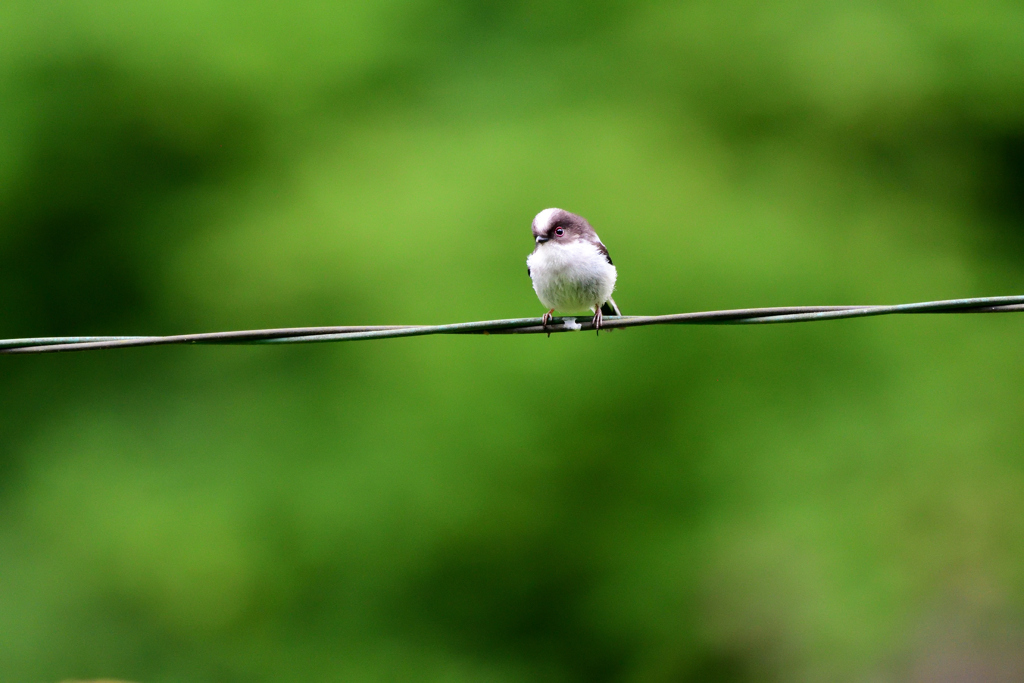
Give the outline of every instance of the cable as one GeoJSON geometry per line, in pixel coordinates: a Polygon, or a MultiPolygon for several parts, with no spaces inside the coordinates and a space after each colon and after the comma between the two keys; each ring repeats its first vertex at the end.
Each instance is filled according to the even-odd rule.
{"type": "MultiPolygon", "coordinates": [[[[39,353],[106,349],[173,344],[267,344],[312,343],[380,339],[441,334],[545,334],[594,329],[588,316],[582,317],[578,327],[572,324],[577,317],[554,317],[546,328],[540,317],[507,319],[439,325],[355,326],[288,328],[161,336],[55,337],[0,340],[0,354],[39,353]]],[[[882,306],[809,306],[739,309],[652,316],[605,316],[602,328],[608,330],[631,327],[668,324],[772,324],[806,322],[898,314],[947,313],[996,313],[1024,311],[1024,296],[994,297],[961,299],[882,306]]]]}

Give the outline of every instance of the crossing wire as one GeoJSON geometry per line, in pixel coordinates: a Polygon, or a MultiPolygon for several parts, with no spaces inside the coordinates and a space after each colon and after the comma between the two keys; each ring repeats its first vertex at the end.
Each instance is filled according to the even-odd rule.
{"type": "MultiPolygon", "coordinates": [[[[0,354],[49,353],[177,344],[273,344],[318,343],[380,339],[445,334],[545,334],[595,330],[589,317],[553,317],[546,327],[540,317],[506,319],[437,325],[400,325],[285,328],[158,336],[49,337],[0,340],[0,354]]],[[[605,330],[654,325],[702,325],[777,324],[820,321],[899,314],[1001,313],[1024,311],[1024,295],[960,299],[889,305],[803,306],[722,310],[648,316],[605,316],[601,329],[605,330]]]]}

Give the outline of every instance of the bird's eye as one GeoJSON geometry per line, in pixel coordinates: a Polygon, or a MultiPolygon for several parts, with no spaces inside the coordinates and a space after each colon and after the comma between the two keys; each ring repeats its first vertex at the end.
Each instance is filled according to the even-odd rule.
{"type": "Polygon", "coordinates": [[[556,235],[558,235],[560,236],[564,234],[564,230],[561,228],[557,228],[555,231],[556,235]]]}

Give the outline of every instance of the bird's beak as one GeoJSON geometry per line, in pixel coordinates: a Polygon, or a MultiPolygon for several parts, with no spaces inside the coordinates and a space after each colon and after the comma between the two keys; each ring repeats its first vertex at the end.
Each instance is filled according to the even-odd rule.
{"type": "Polygon", "coordinates": [[[536,243],[539,244],[549,241],[550,238],[542,236],[537,236],[535,239],[536,243]]]}

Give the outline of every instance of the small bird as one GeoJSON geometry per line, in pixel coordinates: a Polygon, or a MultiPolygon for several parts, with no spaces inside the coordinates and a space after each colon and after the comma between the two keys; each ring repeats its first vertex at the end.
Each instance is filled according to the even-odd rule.
{"type": "Polygon", "coordinates": [[[527,259],[528,273],[532,280],[534,289],[543,305],[550,309],[543,315],[543,326],[547,327],[553,312],[574,313],[593,312],[593,327],[600,331],[603,315],[622,315],[611,296],[618,275],[607,250],[589,223],[583,217],[558,208],[548,208],[537,214],[531,226],[536,246],[527,259]]]}

